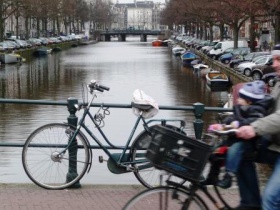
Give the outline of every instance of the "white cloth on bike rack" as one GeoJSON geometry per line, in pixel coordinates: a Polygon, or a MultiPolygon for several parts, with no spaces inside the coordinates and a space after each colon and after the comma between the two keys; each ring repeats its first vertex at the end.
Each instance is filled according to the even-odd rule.
{"type": "MultiPolygon", "coordinates": [[[[133,93],[133,102],[138,104],[147,105],[151,105],[153,108],[146,111],[142,112],[142,116],[147,119],[150,118],[151,118],[157,114],[159,110],[158,104],[156,102],[153,98],[149,96],[143,91],[139,89],[136,89],[133,93]]],[[[138,116],[140,115],[141,112],[142,111],[137,108],[133,107],[133,113],[138,116]]]]}

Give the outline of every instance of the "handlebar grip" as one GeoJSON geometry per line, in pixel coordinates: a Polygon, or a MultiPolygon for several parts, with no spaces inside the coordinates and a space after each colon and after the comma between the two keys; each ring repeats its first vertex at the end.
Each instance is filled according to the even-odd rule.
{"type": "Polygon", "coordinates": [[[109,91],[110,89],[110,88],[103,85],[98,85],[98,87],[104,90],[109,91]]]}
{"type": "Polygon", "coordinates": [[[101,92],[105,92],[103,91],[105,90],[99,87],[96,87],[96,91],[97,90],[101,92]]]}

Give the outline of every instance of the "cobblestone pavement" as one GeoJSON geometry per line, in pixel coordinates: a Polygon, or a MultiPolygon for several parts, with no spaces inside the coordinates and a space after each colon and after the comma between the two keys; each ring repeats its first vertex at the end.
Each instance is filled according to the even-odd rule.
{"type": "MultiPolygon", "coordinates": [[[[145,189],[141,186],[127,185],[83,185],[82,188],[76,189],[54,190],[47,190],[32,184],[0,184],[0,209],[3,210],[71,210],[121,210],[125,203],[136,194],[145,189]]],[[[227,191],[226,195],[232,202],[236,202],[239,198],[237,192],[229,193],[227,191]]],[[[211,203],[210,209],[216,209],[211,203]]],[[[208,204],[210,202],[202,196],[208,204]]]]}

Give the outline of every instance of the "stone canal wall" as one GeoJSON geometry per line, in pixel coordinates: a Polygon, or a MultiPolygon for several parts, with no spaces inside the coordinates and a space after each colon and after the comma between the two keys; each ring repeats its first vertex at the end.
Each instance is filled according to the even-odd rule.
{"type": "Polygon", "coordinates": [[[194,50],[195,52],[201,59],[203,61],[211,68],[215,70],[217,70],[226,73],[230,78],[233,84],[237,84],[238,83],[251,81],[251,78],[248,77],[239,73],[238,73],[231,68],[225,65],[218,61],[214,60],[203,53],[199,51],[195,50],[194,50]]]}

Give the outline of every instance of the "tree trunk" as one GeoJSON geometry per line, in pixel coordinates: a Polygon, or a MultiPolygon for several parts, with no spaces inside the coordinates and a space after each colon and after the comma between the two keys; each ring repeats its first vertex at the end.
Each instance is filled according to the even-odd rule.
{"type": "Polygon", "coordinates": [[[213,29],[213,25],[214,24],[210,23],[209,28],[209,37],[210,41],[213,41],[213,32],[214,34],[213,29]]]}
{"type": "Polygon", "coordinates": [[[0,41],[2,42],[4,39],[5,25],[5,21],[1,15],[0,16],[0,41]]]}
{"type": "Polygon", "coordinates": [[[236,22],[232,25],[233,29],[233,33],[234,43],[234,48],[237,48],[238,46],[239,32],[238,22],[236,22]]]}
{"type": "Polygon", "coordinates": [[[251,22],[249,31],[250,33],[250,46],[249,46],[252,52],[256,51],[255,50],[255,43],[254,45],[255,39],[255,28],[254,30],[255,22],[255,18],[256,17],[252,16],[250,18],[250,24],[251,22]]]}
{"type": "Polygon", "coordinates": [[[17,15],[16,18],[16,38],[19,39],[19,20],[18,22],[19,17],[17,15]]]}
{"type": "Polygon", "coordinates": [[[36,27],[37,31],[36,38],[39,38],[40,36],[40,20],[41,19],[37,18],[36,19],[37,29],[36,27]]]}
{"type": "Polygon", "coordinates": [[[25,17],[25,32],[26,32],[25,36],[25,40],[28,40],[29,38],[29,32],[30,34],[29,26],[29,22],[30,18],[29,17],[25,17]]]}
{"type": "Polygon", "coordinates": [[[219,27],[220,31],[220,40],[223,41],[224,39],[224,23],[220,23],[219,27]]]}
{"type": "Polygon", "coordinates": [[[56,24],[57,30],[59,35],[61,35],[60,22],[59,18],[57,16],[56,20],[56,24]]]}
{"type": "Polygon", "coordinates": [[[279,43],[280,39],[280,30],[279,32],[280,28],[279,26],[280,22],[280,16],[278,13],[275,17],[275,25],[274,30],[275,28],[275,33],[274,44],[275,44],[279,43]]]}
{"type": "Polygon", "coordinates": [[[53,32],[52,36],[56,36],[57,35],[56,30],[56,23],[55,25],[56,20],[57,19],[53,18],[52,23],[52,30],[53,32]]]}

